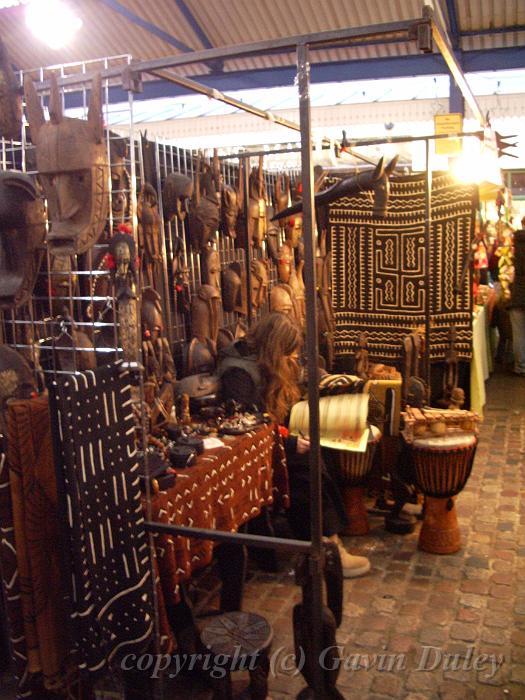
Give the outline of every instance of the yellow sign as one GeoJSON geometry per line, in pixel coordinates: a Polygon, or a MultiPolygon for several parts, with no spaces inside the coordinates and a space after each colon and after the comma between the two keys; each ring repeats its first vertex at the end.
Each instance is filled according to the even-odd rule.
{"type": "MultiPolygon", "coordinates": [[[[453,135],[463,132],[463,115],[460,113],[448,113],[446,114],[438,114],[434,116],[434,130],[436,135],[441,135],[448,134],[453,135]]],[[[447,155],[449,156],[461,154],[461,139],[457,138],[444,138],[435,140],[435,153],[441,155],[447,155]]]]}

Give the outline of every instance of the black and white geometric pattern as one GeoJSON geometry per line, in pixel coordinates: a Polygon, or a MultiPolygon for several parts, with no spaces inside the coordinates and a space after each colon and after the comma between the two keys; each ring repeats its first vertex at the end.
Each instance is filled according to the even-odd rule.
{"type": "Polygon", "coordinates": [[[63,491],[60,500],[64,505],[70,545],[70,613],[75,632],[75,643],[78,647],[79,669],[92,673],[101,671],[110,663],[118,663],[126,654],[138,652],[147,646],[153,631],[153,599],[148,542],[145,531],[140,492],[129,372],[120,372],[117,366],[110,366],[56,378],[51,388],[51,411],[59,490],[63,491]]]}
{"type": "Polygon", "coordinates": [[[462,276],[463,268],[469,265],[470,243],[473,235],[477,196],[477,186],[457,184],[448,174],[434,174],[432,182],[430,239],[427,246],[425,235],[425,174],[391,178],[388,212],[384,218],[373,218],[373,197],[367,192],[341,198],[329,206],[329,231],[331,244],[332,300],[336,320],[335,347],[337,356],[353,355],[357,349],[359,333],[366,330],[370,358],[380,362],[400,362],[403,338],[416,327],[425,323],[427,305],[430,313],[429,353],[432,361],[443,360],[447,352],[449,327],[454,325],[456,329],[456,350],[460,359],[467,360],[471,357],[472,329],[471,325],[472,307],[469,275],[462,276]]]}

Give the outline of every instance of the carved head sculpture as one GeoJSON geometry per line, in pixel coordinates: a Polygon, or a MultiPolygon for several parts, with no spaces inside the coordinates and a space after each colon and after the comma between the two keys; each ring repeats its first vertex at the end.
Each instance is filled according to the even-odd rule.
{"type": "Polygon", "coordinates": [[[222,233],[234,239],[237,236],[236,227],[240,204],[237,191],[229,185],[224,185],[222,189],[222,197],[221,218],[220,229],[222,233]]]}
{"type": "Polygon", "coordinates": [[[202,342],[208,339],[213,343],[215,349],[218,334],[221,306],[220,293],[218,289],[209,285],[202,285],[198,291],[192,302],[191,309],[191,334],[202,342]]]}
{"type": "Polygon", "coordinates": [[[294,307],[292,296],[293,292],[289,286],[285,284],[280,284],[273,286],[270,292],[270,311],[284,313],[289,315],[293,315],[294,307]]]}
{"type": "Polygon", "coordinates": [[[190,232],[192,247],[197,252],[203,250],[206,246],[213,238],[219,226],[219,207],[217,203],[204,197],[197,206],[192,211],[190,218],[190,232]]]}
{"type": "Polygon", "coordinates": [[[217,173],[211,170],[209,165],[202,166],[201,158],[199,157],[196,176],[196,186],[190,214],[190,237],[193,250],[197,252],[204,250],[207,245],[213,238],[219,226],[220,212],[219,202],[218,177],[217,173]],[[201,174],[201,168],[205,169],[201,174]]]}
{"type": "Polygon", "coordinates": [[[20,399],[29,399],[37,390],[35,378],[29,365],[23,357],[12,348],[6,345],[0,345],[0,433],[5,434],[5,409],[8,400],[13,398],[20,399]]]}
{"type": "Polygon", "coordinates": [[[168,175],[165,180],[162,192],[163,213],[166,221],[171,221],[175,214],[181,222],[185,220],[190,208],[190,201],[193,195],[194,188],[193,181],[188,177],[181,173],[173,172],[168,175]]]}
{"type": "Polygon", "coordinates": [[[205,283],[214,287],[220,290],[221,286],[220,273],[220,256],[218,251],[210,247],[205,250],[203,257],[204,257],[203,264],[203,279],[205,283]]]}
{"type": "Polygon", "coordinates": [[[229,312],[235,311],[241,305],[241,278],[237,271],[230,266],[228,266],[221,274],[222,301],[224,311],[229,312]]]}
{"type": "Polygon", "coordinates": [[[22,110],[22,93],[12,69],[10,60],[6,50],[2,42],[0,40],[0,138],[20,140],[21,136],[22,110]]]}
{"type": "Polygon", "coordinates": [[[48,204],[49,219],[51,224],[48,240],[50,252],[57,255],[69,255],[84,253],[98,240],[104,228],[109,207],[108,188],[109,166],[106,146],[103,137],[103,124],[101,106],[100,75],[95,78],[92,85],[87,121],[64,117],[56,79],[52,76],[49,111],[51,120],[46,122],[40,101],[33,83],[26,75],[24,86],[31,139],[36,147],[37,166],[48,204]]]}
{"type": "Polygon", "coordinates": [[[271,221],[274,214],[273,207],[268,207],[267,214],[267,223],[266,240],[267,252],[270,259],[277,265],[279,256],[280,227],[278,221],[271,221]]]}
{"type": "Polygon", "coordinates": [[[295,214],[294,216],[290,217],[286,220],[286,226],[285,233],[286,241],[290,244],[292,248],[296,248],[303,234],[303,219],[301,214],[295,214]]]}
{"type": "Polygon", "coordinates": [[[0,308],[12,308],[27,302],[32,294],[43,255],[43,243],[45,235],[45,216],[43,203],[32,179],[26,174],[16,171],[0,171],[0,308]]]}
{"type": "Polygon", "coordinates": [[[292,268],[293,256],[292,250],[289,244],[285,243],[279,248],[278,255],[278,260],[277,264],[279,281],[283,283],[289,283],[292,268]]]}
{"type": "Polygon", "coordinates": [[[141,319],[143,336],[149,339],[156,339],[162,335],[164,328],[164,323],[162,311],[161,298],[157,291],[151,288],[145,288],[142,292],[142,300],[141,319]]]}
{"type": "Polygon", "coordinates": [[[251,274],[250,278],[251,294],[251,303],[253,308],[257,309],[266,301],[268,288],[268,269],[265,261],[253,259],[251,263],[250,268],[251,274]]]}

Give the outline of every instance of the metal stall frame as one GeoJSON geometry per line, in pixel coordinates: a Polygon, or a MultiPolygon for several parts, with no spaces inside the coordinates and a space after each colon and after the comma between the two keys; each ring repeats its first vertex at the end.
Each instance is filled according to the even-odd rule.
{"type": "MultiPolygon", "coordinates": [[[[313,187],[311,118],[309,87],[310,83],[310,52],[322,48],[351,45],[353,40],[373,38],[388,43],[389,39],[400,37],[407,41],[415,40],[420,50],[430,52],[433,37],[460,89],[478,119],[482,122],[482,114],[457,62],[445,31],[436,19],[433,9],[426,3],[421,17],[402,21],[297,35],[252,43],[198,51],[132,63],[124,72],[120,67],[102,71],[102,79],[121,79],[124,86],[130,93],[140,90],[141,73],[157,74],[165,69],[197,63],[296,51],[300,115],[300,126],[291,123],[283,124],[301,133],[301,158],[305,252],[305,271],[307,334],[306,342],[308,377],[308,398],[310,414],[310,468],[312,476],[311,489],[311,541],[307,542],[183,527],[162,525],[148,520],[146,527],[151,532],[164,532],[236,544],[298,552],[310,555],[308,570],[312,584],[310,619],[312,623],[312,652],[314,658],[319,658],[322,641],[322,583],[323,557],[321,524],[322,520],[319,427],[318,347],[315,296],[316,292],[313,187]]],[[[300,693],[300,697],[317,699],[341,697],[335,687],[326,687],[320,664],[314,664],[309,687],[300,693]]],[[[252,108],[244,103],[236,103],[236,107],[277,123],[284,123],[273,114],[252,108]]],[[[80,82],[79,76],[72,75],[61,78],[58,82],[60,87],[67,87],[80,82]]],[[[46,80],[36,87],[43,90],[49,87],[46,80]]],[[[216,92],[210,96],[219,98],[220,93],[216,92]]],[[[190,87],[189,79],[182,79],[186,84],[190,87]]],[[[85,81],[89,76],[83,75],[80,80],[85,81]]]]}

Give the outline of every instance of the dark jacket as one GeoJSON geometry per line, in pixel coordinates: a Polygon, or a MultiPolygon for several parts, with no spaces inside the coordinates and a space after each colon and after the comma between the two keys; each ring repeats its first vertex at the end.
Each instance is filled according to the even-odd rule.
{"type": "Polygon", "coordinates": [[[511,296],[509,308],[516,307],[525,307],[525,230],[519,230],[514,233],[514,265],[515,273],[514,280],[510,288],[511,296]]]}

